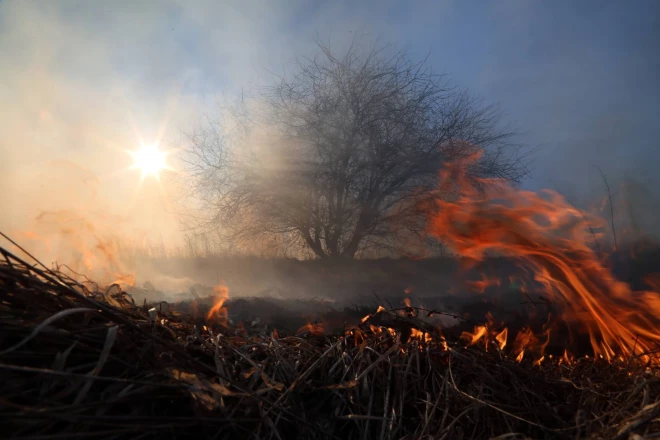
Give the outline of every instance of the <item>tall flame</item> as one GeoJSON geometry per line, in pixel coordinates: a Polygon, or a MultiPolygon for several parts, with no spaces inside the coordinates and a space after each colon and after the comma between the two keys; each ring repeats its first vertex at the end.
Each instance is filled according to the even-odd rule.
{"type": "MultiPolygon", "coordinates": [[[[429,233],[442,239],[462,256],[478,261],[493,253],[516,258],[542,288],[546,296],[562,310],[558,317],[572,331],[588,335],[595,355],[611,360],[617,355],[640,355],[647,360],[651,359],[647,353],[660,348],[660,294],[648,291],[633,291],[629,285],[617,280],[589,246],[591,239],[590,228],[604,224],[600,220],[571,206],[556,192],[545,190],[539,194],[514,188],[497,179],[480,179],[475,186],[473,181],[467,182],[465,170],[477,163],[482,153],[476,153],[459,166],[447,166],[440,178],[441,196],[430,209],[429,233]]],[[[526,346],[532,343],[532,337],[547,341],[550,337],[549,329],[541,338],[532,334],[515,337],[519,344],[518,355],[521,359],[526,346]]],[[[476,329],[471,342],[485,336],[485,329],[476,329]]]]}
{"type": "Polygon", "coordinates": [[[227,325],[228,321],[228,312],[226,307],[224,307],[225,302],[229,299],[229,288],[223,284],[219,284],[214,287],[213,305],[207,314],[206,318],[208,322],[215,322],[222,325],[227,325]]]}

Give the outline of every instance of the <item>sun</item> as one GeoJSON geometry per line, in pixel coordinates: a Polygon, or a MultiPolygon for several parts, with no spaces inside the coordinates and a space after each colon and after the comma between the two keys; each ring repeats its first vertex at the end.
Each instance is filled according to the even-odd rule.
{"type": "Polygon", "coordinates": [[[140,149],[129,152],[133,156],[134,162],[132,168],[139,169],[142,173],[142,177],[152,176],[158,179],[160,171],[169,169],[169,167],[166,160],[168,153],[164,152],[159,149],[157,144],[142,144],[140,149]]]}

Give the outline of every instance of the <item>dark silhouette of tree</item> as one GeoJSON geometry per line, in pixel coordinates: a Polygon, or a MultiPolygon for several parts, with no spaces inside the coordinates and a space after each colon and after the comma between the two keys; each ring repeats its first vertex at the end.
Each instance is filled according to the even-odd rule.
{"type": "Polygon", "coordinates": [[[463,91],[451,86],[445,76],[433,73],[426,60],[414,63],[405,51],[392,52],[390,47],[365,46],[356,41],[339,57],[327,45],[320,43],[317,57],[298,59],[292,76],[281,77],[260,93],[260,116],[255,119],[241,118],[243,131],[230,131],[218,124],[212,124],[189,135],[189,159],[192,188],[209,214],[197,227],[218,228],[223,239],[235,244],[252,242],[259,237],[277,237],[281,245],[302,245],[319,257],[353,257],[372,248],[396,250],[426,242],[424,200],[436,196],[437,176],[445,163],[452,163],[482,150],[481,159],[466,171],[476,186],[485,177],[494,177],[517,183],[527,172],[526,163],[511,140],[514,133],[507,127],[500,127],[500,114],[494,107],[483,105],[463,91]],[[247,139],[256,128],[270,134],[259,142],[247,139]]]}

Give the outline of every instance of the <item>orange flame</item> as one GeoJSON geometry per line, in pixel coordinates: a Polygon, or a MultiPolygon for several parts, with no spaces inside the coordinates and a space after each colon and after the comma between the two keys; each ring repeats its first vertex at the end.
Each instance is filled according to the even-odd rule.
{"type": "Polygon", "coordinates": [[[224,303],[229,299],[229,290],[224,284],[220,284],[214,287],[214,297],[213,299],[214,303],[207,314],[206,318],[208,322],[214,322],[226,326],[228,322],[228,312],[226,307],[224,307],[224,303]]]}
{"type": "Polygon", "coordinates": [[[660,273],[653,273],[644,277],[644,282],[649,286],[656,292],[660,292],[660,273]]]}
{"type": "Polygon", "coordinates": [[[504,328],[500,333],[495,336],[495,339],[498,343],[501,350],[505,348],[507,341],[508,333],[508,329],[504,328]]]}
{"type": "Polygon", "coordinates": [[[484,274],[482,274],[482,279],[477,281],[470,281],[467,283],[469,288],[475,292],[480,293],[484,293],[487,288],[493,286],[500,286],[500,279],[493,277],[489,278],[484,274]]]}
{"type": "Polygon", "coordinates": [[[494,331],[486,326],[475,326],[472,333],[464,331],[460,338],[468,341],[468,345],[474,345],[482,341],[486,350],[487,350],[491,342],[496,342],[501,351],[506,346],[508,333],[508,329],[506,328],[498,332],[494,331]]]}
{"type": "Polygon", "coordinates": [[[417,329],[413,328],[412,327],[410,338],[425,342],[430,342],[432,341],[432,337],[429,333],[423,332],[417,329]]]}
{"type": "MultiPolygon", "coordinates": [[[[461,255],[479,261],[492,252],[516,258],[527,271],[534,274],[534,281],[542,286],[546,296],[562,309],[558,317],[572,332],[588,336],[595,355],[611,360],[618,354],[623,356],[640,355],[645,360],[650,360],[648,353],[660,344],[660,295],[652,292],[636,292],[628,285],[616,279],[588,245],[592,240],[588,229],[604,225],[602,221],[569,205],[562,196],[552,191],[534,192],[518,190],[497,179],[479,179],[479,189],[465,178],[465,170],[480,159],[481,154],[477,153],[458,166],[447,166],[440,177],[441,198],[430,208],[429,233],[442,239],[461,255]]],[[[473,344],[485,336],[485,328],[476,328],[474,334],[469,335],[473,344]]]]}
{"type": "Polygon", "coordinates": [[[382,328],[371,324],[370,323],[369,327],[372,332],[372,333],[377,334],[381,334],[382,332],[382,328]]]}
{"type": "Polygon", "coordinates": [[[313,323],[309,322],[297,330],[297,334],[308,332],[313,335],[316,336],[321,336],[325,334],[325,330],[322,324],[317,323],[311,324],[313,323]]]}

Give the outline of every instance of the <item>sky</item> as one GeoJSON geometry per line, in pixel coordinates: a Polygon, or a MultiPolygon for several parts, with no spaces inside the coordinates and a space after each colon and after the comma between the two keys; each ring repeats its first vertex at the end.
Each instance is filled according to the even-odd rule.
{"type": "Polygon", "coordinates": [[[660,188],[660,125],[657,120],[660,113],[660,3],[655,0],[613,1],[472,1],[204,1],[184,0],[95,2],[66,0],[3,0],[0,9],[0,230],[25,231],[47,218],[60,227],[63,220],[74,229],[86,227],[179,246],[183,238],[177,212],[178,186],[168,179],[140,181],[139,171],[127,170],[132,160],[125,150],[156,141],[168,147],[182,145],[182,132],[192,129],[222,101],[270,83],[274,74],[285,73],[296,55],[314,55],[316,36],[340,49],[357,34],[408,49],[414,58],[426,57],[435,71],[448,73],[455,84],[503,110],[506,121],[520,128],[518,142],[535,151],[532,174],[522,185],[527,189],[556,188],[578,201],[603,190],[597,166],[613,181],[632,175],[650,188],[660,188]]]}

